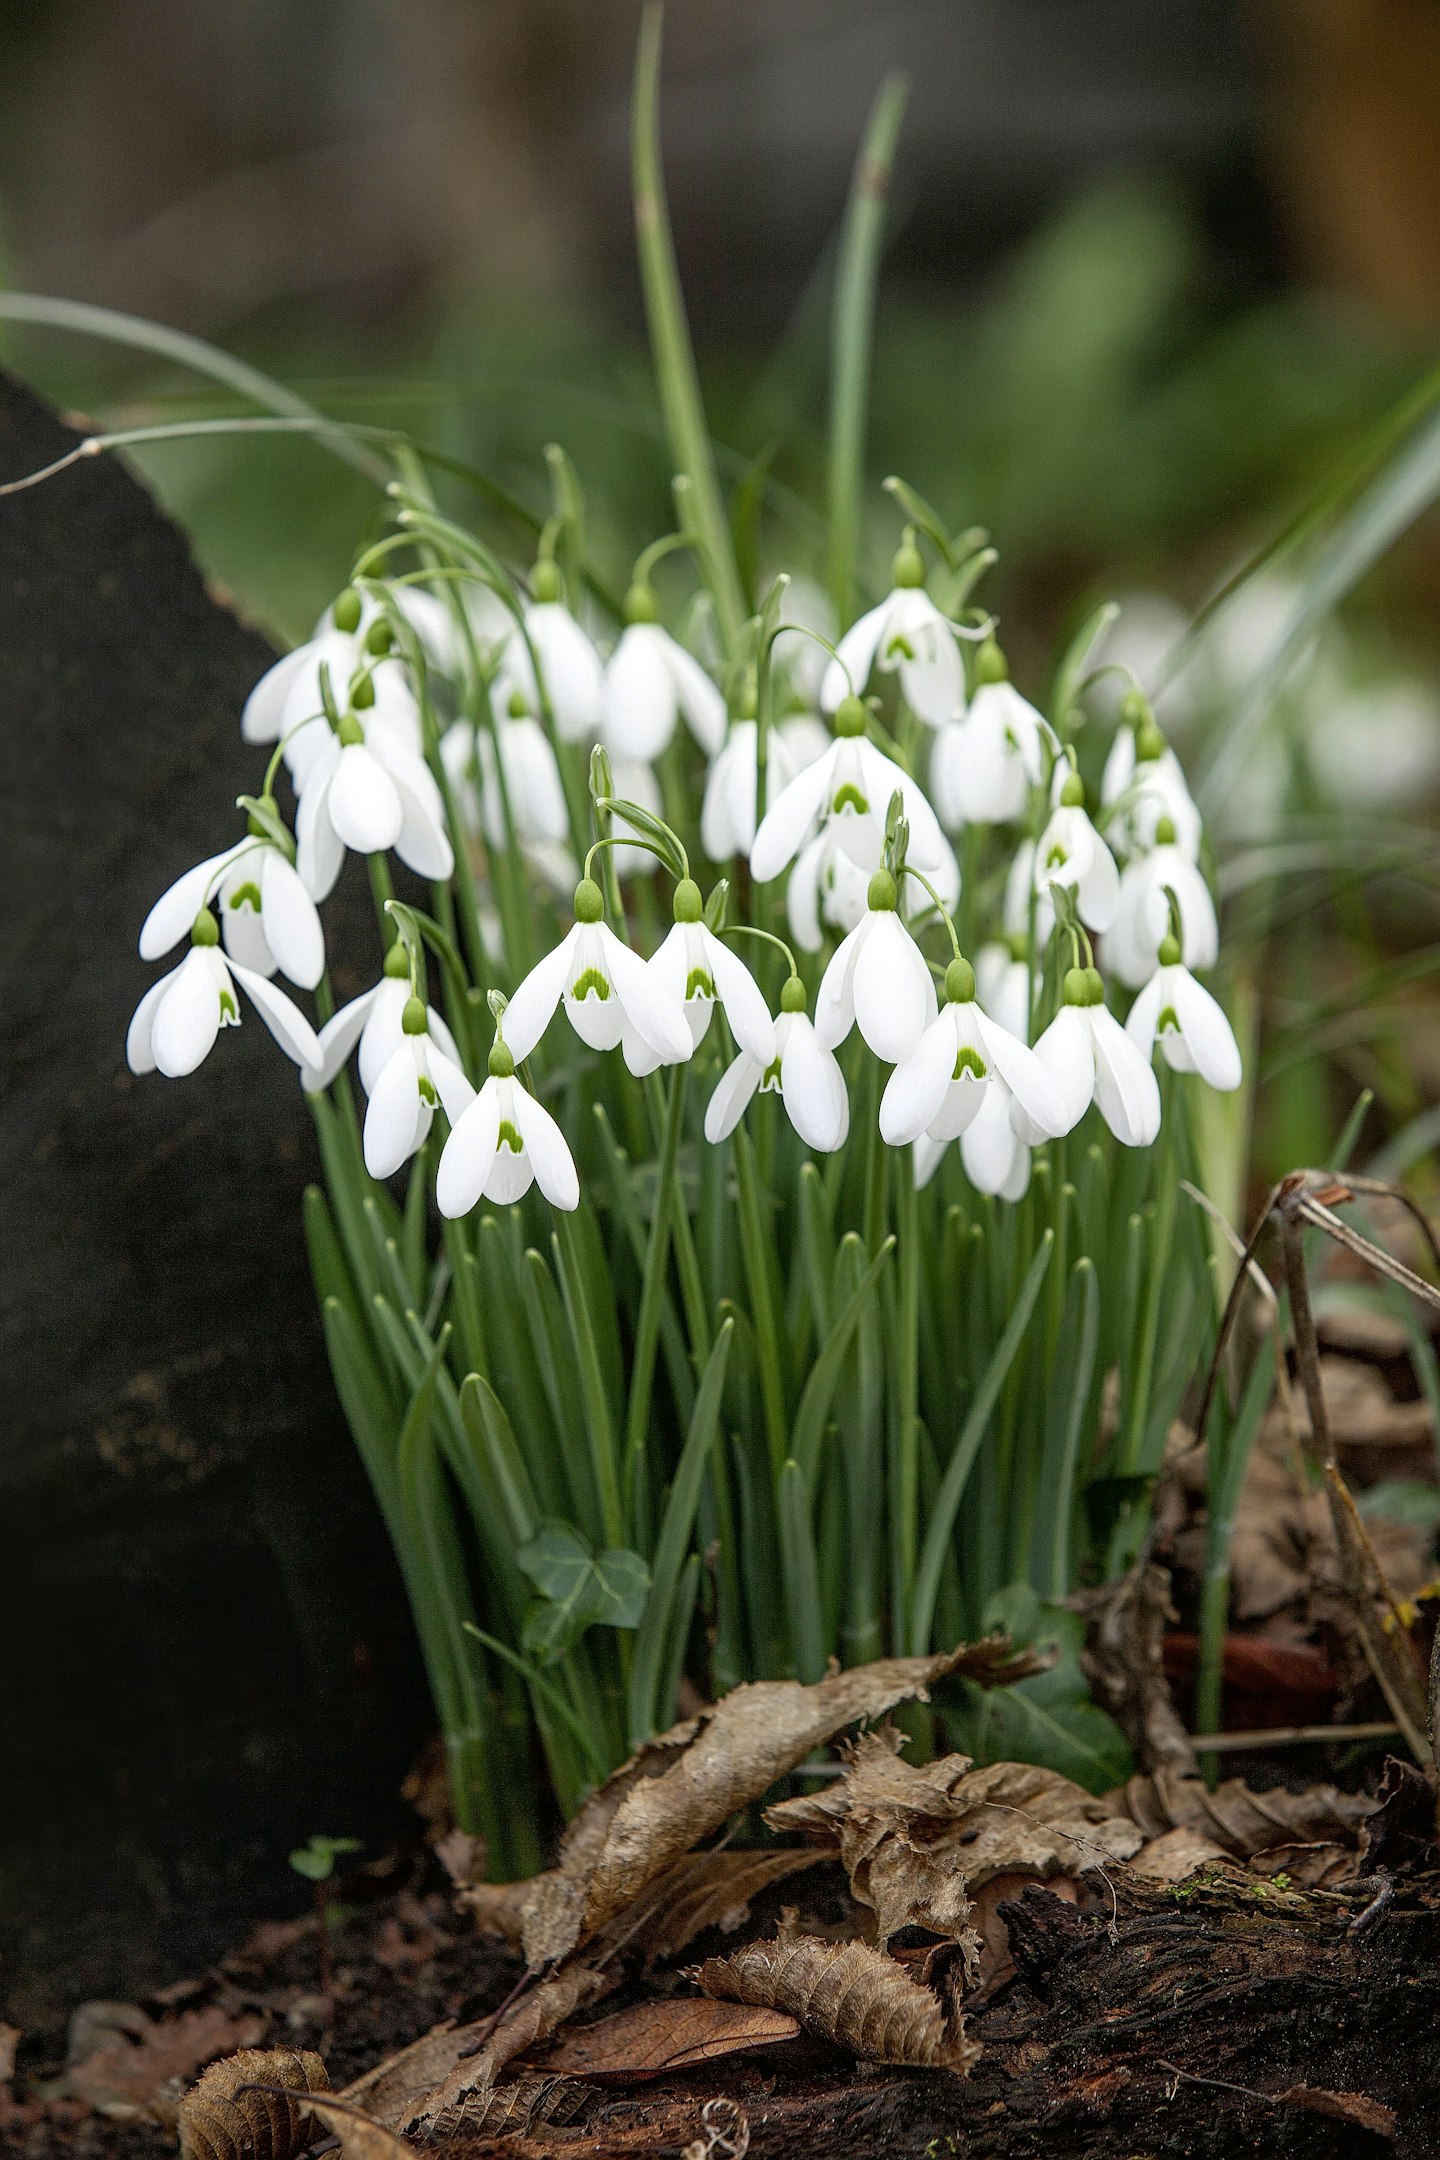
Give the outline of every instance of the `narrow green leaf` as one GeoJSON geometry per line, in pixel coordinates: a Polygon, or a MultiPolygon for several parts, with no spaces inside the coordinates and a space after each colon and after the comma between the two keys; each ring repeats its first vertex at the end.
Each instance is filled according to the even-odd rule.
{"type": "Polygon", "coordinates": [[[806,1477],[807,1490],[814,1493],[825,1426],[856,1325],[889,1261],[896,1242],[892,1236],[884,1242],[857,1287],[846,1302],[808,1376],[793,1425],[791,1455],[806,1477]]]}
{"type": "Polygon", "coordinates": [[[779,1481],[778,1516],[783,1568],[783,1586],[796,1674],[801,1681],[811,1685],[823,1677],[828,1659],[822,1624],[822,1605],[808,1481],[799,1464],[793,1458],[784,1464],[779,1481]]]}

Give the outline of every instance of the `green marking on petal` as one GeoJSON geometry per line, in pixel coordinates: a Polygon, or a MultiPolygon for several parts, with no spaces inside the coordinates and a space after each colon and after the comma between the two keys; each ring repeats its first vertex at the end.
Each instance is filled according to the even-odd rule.
{"type": "Polygon", "coordinates": [[[870,811],[870,804],[859,788],[852,783],[846,782],[833,797],[831,806],[832,814],[839,814],[846,810],[853,810],[862,816],[870,811]]]}
{"type": "Polygon", "coordinates": [[[524,1142],[519,1132],[512,1122],[507,1119],[500,1122],[497,1145],[507,1146],[513,1154],[519,1155],[524,1152],[524,1142]]]}
{"type": "Polygon", "coordinates": [[[426,1075],[417,1075],[418,1092],[422,1100],[433,1109],[438,1106],[438,1098],[433,1084],[426,1075]]]}
{"type": "Polygon", "coordinates": [[[964,1046],[958,1052],[952,1076],[953,1081],[960,1081],[967,1072],[977,1080],[982,1081],[988,1079],[988,1068],[978,1052],[972,1046],[964,1046]]]}
{"type": "Polygon", "coordinates": [[[233,992],[227,988],[222,988],[219,993],[221,1025],[240,1024],[238,1006],[233,992]]]}
{"type": "Polygon", "coordinates": [[[765,1070],[760,1085],[762,1092],[778,1092],[781,1086],[781,1062],[778,1055],[765,1070]]]}
{"type": "Polygon", "coordinates": [[[257,915],[261,913],[262,904],[261,893],[258,884],[252,881],[247,881],[232,890],[225,904],[233,911],[238,911],[248,905],[257,915]]]}
{"type": "Polygon", "coordinates": [[[1169,1032],[1182,1033],[1181,1025],[1174,1007],[1168,1005],[1162,1009],[1157,1022],[1157,1034],[1164,1034],[1169,1032]]]}
{"type": "Polygon", "coordinates": [[[1068,859],[1068,851],[1061,843],[1055,842],[1051,846],[1046,856],[1044,867],[1048,869],[1064,866],[1068,859]]]}
{"type": "Polygon", "coordinates": [[[686,1001],[697,997],[701,997],[713,1000],[716,994],[713,980],[708,972],[702,967],[694,967],[688,973],[685,994],[686,1001]]]}
{"type": "Polygon", "coordinates": [[[908,661],[913,661],[916,657],[915,648],[907,637],[902,633],[895,633],[887,640],[885,648],[885,657],[889,659],[899,658],[908,661]]]}
{"type": "Polygon", "coordinates": [[[571,996],[574,1001],[582,1001],[593,993],[602,1003],[611,996],[611,986],[607,978],[598,968],[590,966],[576,979],[571,988],[571,996]]]}

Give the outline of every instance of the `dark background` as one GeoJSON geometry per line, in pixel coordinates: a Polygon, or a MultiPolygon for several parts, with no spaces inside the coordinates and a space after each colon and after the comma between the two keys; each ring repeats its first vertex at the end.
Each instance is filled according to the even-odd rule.
{"type": "MultiPolygon", "coordinates": [[[[424,1693],[393,1564],[330,1389],[300,1244],[297,1195],[311,1168],[308,1124],[287,1069],[250,1025],[182,1087],[134,1084],[123,1070],[124,1025],[146,979],[133,943],[150,898],[204,851],[250,771],[235,720],[270,647],[300,634],[342,578],[373,498],[311,449],[250,443],[166,448],[140,466],[230,597],[208,595],[183,541],[118,463],[92,464],[0,505],[0,669],[5,819],[3,1246],[0,1255],[0,1999],[29,2028],[81,1996],[126,1994],[195,1967],[260,1914],[302,1904],[285,1854],[314,1830],[384,1842],[401,1824],[400,1782],[427,1733],[424,1693]]],[[[848,0],[676,0],[668,23],[663,122],[674,225],[718,435],[742,455],[780,434],[797,488],[814,476],[827,262],[864,113],[887,68],[911,75],[876,368],[873,458],[987,517],[1012,547],[1025,593],[1053,605],[1101,574],[1203,584],[1216,529],[1229,550],[1419,374],[1440,308],[1440,12],[1423,0],[848,0]]],[[[636,9],[584,0],[62,0],[0,17],[0,241],[7,283],[147,315],[242,353],[343,412],[410,423],[510,479],[560,432],[621,528],[660,529],[665,492],[631,251],[625,128],[636,9]]],[[[52,331],[4,329],[3,353],[49,399],[119,422],[233,406],[154,358],[52,331]]],[[[70,439],[20,390],[0,390],[0,477],[34,468],[70,439]]],[[[1406,569],[1412,614],[1435,600],[1433,549],[1406,569]]]]}

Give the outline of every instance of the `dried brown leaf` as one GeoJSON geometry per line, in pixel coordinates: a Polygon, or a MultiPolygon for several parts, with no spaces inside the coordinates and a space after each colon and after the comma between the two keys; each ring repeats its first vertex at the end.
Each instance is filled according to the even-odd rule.
{"type": "Polygon", "coordinates": [[[1210,1793],[1199,1779],[1177,1777],[1166,1771],[1132,1777],[1122,1789],[1105,1797],[1107,1805],[1124,1810],[1151,1840],[1169,1829],[1184,1827],[1202,1832],[1240,1860],[1282,1842],[1334,1842],[1354,1845],[1364,1820],[1374,1811],[1375,1801],[1366,1795],[1344,1793],[1330,1785],[1318,1785],[1295,1793],[1280,1788],[1266,1793],[1253,1792],[1239,1779],[1227,1780],[1210,1793]]]}
{"type": "Polygon", "coordinates": [[[1303,1843],[1290,1842],[1273,1846],[1252,1856],[1249,1862],[1250,1873],[1272,1878],[1283,1876],[1293,1885],[1304,1888],[1328,1888],[1351,1881],[1357,1874],[1359,1855],[1354,1847],[1331,1842],[1303,1843]]]}
{"type": "Polygon", "coordinates": [[[178,2126],[182,2160],[292,2160],[312,2139],[314,2132],[308,2096],[329,2090],[329,2079],[322,2059],[312,2051],[245,2049],[211,2066],[179,2103],[178,2126]],[[241,2087],[279,2088],[297,2098],[281,2097],[277,2090],[241,2090],[241,2087]]]}
{"type": "Polygon", "coordinates": [[[458,2026],[447,2019],[414,2042],[380,2062],[342,2090],[340,2097],[359,2107],[372,2118],[393,2127],[406,2121],[414,2109],[450,2074],[457,2062],[482,2036],[489,2018],[458,2026]]]}
{"type": "Polygon", "coordinates": [[[800,2029],[797,2019],[787,2012],[702,1997],[647,2001],[562,2036],[544,2060],[547,2073],[600,2081],[611,2079],[639,2082],[726,2056],[792,2040],[800,2029]]]}
{"type": "Polygon", "coordinates": [[[1163,1641],[1167,1623],[1174,1620],[1169,1571],[1151,1562],[1139,1562],[1118,1580],[1079,1594],[1068,1601],[1086,1620],[1087,1638],[1080,1662],[1096,1701],[1120,1724],[1145,1769],[1163,1767],[1185,1776],[1199,1773],[1194,1750],[1170,1694],[1163,1670],[1163,1641]]]}
{"type": "Polygon", "coordinates": [[[461,2104],[473,2093],[491,2087],[506,2064],[554,2034],[574,2010],[608,1992],[616,1983],[611,1977],[588,1966],[572,1965],[531,1989],[501,2015],[477,2052],[460,2056],[437,2087],[412,2104],[398,2127],[443,2135],[452,2134],[461,2104]]]}
{"type": "Polygon", "coordinates": [[[311,2098],[308,2109],[329,2132],[339,2137],[344,2160],[403,2160],[416,2149],[392,2129],[372,2119],[350,2104],[332,2096],[327,2099],[311,2098]]]}
{"type": "Polygon", "coordinates": [[[485,1840],[457,1827],[451,1828],[434,1841],[433,1851],[457,1890],[482,1883],[487,1857],[485,1840]]]}
{"type": "Polygon", "coordinates": [[[1160,1882],[1172,1884],[1186,1879],[1203,1868],[1234,1865],[1231,1854],[1213,1839],[1193,1827],[1182,1825],[1166,1831],[1145,1843],[1129,1862],[1136,1872],[1160,1882]]]}
{"type": "Polygon", "coordinates": [[[648,1964],[673,1956],[712,1926],[729,1933],[748,1917],[751,1900],[769,1885],[822,1862],[825,1854],[799,1851],[758,1851],[726,1848],[717,1851],[685,1855],[643,1890],[635,1902],[614,1918],[596,1939],[594,1957],[613,1955],[617,1949],[632,1945],[643,1952],[648,1964]]]}
{"type": "Polygon", "coordinates": [[[959,2020],[949,2021],[935,1995],[912,1979],[901,1965],[865,1943],[827,1944],[815,1938],[783,1934],[773,1941],[748,1946],[728,1959],[707,1959],[696,1977],[706,1995],[789,2012],[812,2034],[840,2045],[865,2060],[911,2067],[942,2068],[964,2075],[979,2056],[979,2047],[965,2038],[959,2020]]]}
{"type": "Polygon", "coordinates": [[[455,1902],[458,1910],[471,1912],[480,1933],[499,1938],[519,1948],[524,1934],[524,1909],[532,1887],[529,1879],[518,1882],[496,1884],[485,1882],[472,1883],[460,1889],[455,1902]]]}
{"type": "Polygon", "coordinates": [[[1002,1763],[976,1769],[960,1754],[915,1767],[896,1757],[897,1734],[882,1732],[863,1735],[850,1751],[846,1774],[825,1792],[778,1803],[766,1811],[767,1823],[839,1852],[856,1900],[874,1911],[881,1940],[909,1924],[960,1938],[966,1922],[968,1896],[997,1874],[1016,1872],[1038,1878],[1077,1874],[1129,1856],[1143,1841],[1133,1822],[1059,1774],[1036,1766],[1002,1763]]]}
{"type": "MultiPolygon", "coordinates": [[[[153,2021],[138,2012],[140,2022],[123,2032],[111,2025],[109,2039],[66,2069],[61,2090],[100,2112],[115,2116],[149,2114],[167,2125],[174,2122],[177,2084],[192,2077],[201,2066],[238,2048],[249,2048],[264,2033],[264,2019],[252,2014],[238,2019],[214,2005],[182,2012],[179,2016],[153,2021]]],[[[72,2024],[72,2041],[78,2029],[72,2024]]]]}
{"type": "Polygon", "coordinates": [[[1384,2138],[1393,2138],[1398,2119],[1395,2110],[1367,2095],[1296,2084],[1273,2095],[1277,2103],[1293,2105],[1310,2112],[1340,2120],[1384,2138]]]}
{"type": "Polygon", "coordinates": [[[810,1752],[853,1723],[881,1716],[902,1700],[926,1700],[930,1683],[975,1663],[977,1670],[995,1672],[999,1646],[993,1643],[937,1656],[885,1660],[831,1674],[813,1686],[787,1681],[742,1684],[711,1708],[641,1748],[579,1811],[562,1840],[557,1866],[532,1883],[526,1905],[523,1948],[533,1970],[558,1961],[589,1939],[678,1857],[763,1793],[810,1752]]]}
{"type": "Polygon", "coordinates": [[[457,2135],[468,2137],[527,2136],[545,2125],[564,2129],[584,2125],[600,2103],[599,2092],[572,2079],[543,2074],[522,2074],[484,2092],[468,2095],[453,2112],[457,2135]]]}

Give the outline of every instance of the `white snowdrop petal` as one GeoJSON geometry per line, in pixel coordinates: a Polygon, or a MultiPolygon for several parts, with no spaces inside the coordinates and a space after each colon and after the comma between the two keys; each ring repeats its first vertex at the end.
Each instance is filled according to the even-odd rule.
{"type": "Polygon", "coordinates": [[[1068,1109],[1052,1076],[1036,1053],[990,1017],[978,1012],[978,1027],[985,1051],[1030,1122],[1048,1137],[1056,1137],[1069,1130],[1068,1109]]]}
{"type": "Polygon", "coordinates": [[[1062,1132],[1070,1132],[1087,1110],[1095,1091],[1095,1058],[1090,1033],[1080,1008],[1063,1004],[1035,1046],[1035,1053],[1057,1087],[1065,1119],[1062,1132]]]}
{"type": "Polygon", "coordinates": [[[720,938],[706,930],[704,945],[716,991],[738,1046],[765,1067],[773,1061],[775,1054],[775,1025],[763,995],[745,963],[720,938]]]}
{"type": "Polygon", "coordinates": [[[300,793],[296,816],[297,870],[311,896],[318,902],[323,901],[333,889],[344,862],[345,848],[330,819],[328,812],[328,788],[318,774],[315,781],[300,793]]]}
{"type": "Polygon", "coordinates": [[[895,912],[887,909],[875,913],[855,961],[853,984],[854,1017],[867,1046],[886,1063],[895,1064],[908,1057],[920,1041],[928,1020],[926,987],[930,980],[926,963],[895,912]]]}
{"type": "Polygon", "coordinates": [[[928,873],[943,864],[949,849],[939,823],[926,796],[912,776],[872,744],[865,742],[858,744],[866,783],[866,792],[878,817],[883,821],[891,795],[898,787],[910,830],[909,860],[928,873]]]}
{"type": "Polygon", "coordinates": [[[189,933],[218,873],[247,844],[242,841],[186,871],[170,885],[150,909],[140,932],[139,951],[141,959],[152,961],[161,958],[189,933]]]}
{"type": "Polygon", "coordinates": [[[320,1052],[319,1068],[305,1070],[301,1076],[308,1092],[318,1092],[333,1082],[348,1059],[365,1026],[377,993],[375,987],[338,1009],[318,1032],[317,1040],[320,1052]]]}
{"type": "Polygon", "coordinates": [[[856,963],[868,925],[868,918],[864,918],[843,938],[828,964],[817,994],[813,1024],[819,1042],[832,1051],[848,1036],[855,1020],[853,980],[856,963]]]}
{"type": "Polygon", "coordinates": [[[1136,997],[1125,1023],[1127,1033],[1141,1055],[1148,1061],[1153,1053],[1158,1019],[1164,1001],[1166,976],[1171,971],[1160,969],[1154,972],[1136,997]]]}
{"type": "Polygon", "coordinates": [[[1121,1144],[1138,1147],[1149,1146],[1158,1134],[1161,1115],[1159,1088],[1151,1063],[1144,1059],[1113,1015],[1102,1006],[1084,1009],[1094,1047],[1095,1099],[1102,1116],[1121,1144]]]}
{"type": "Polygon", "coordinates": [[[250,744],[276,743],[285,730],[286,705],[295,681],[310,661],[309,647],[302,645],[280,659],[261,677],[250,692],[241,714],[241,735],[250,744]]]}
{"type": "Polygon", "coordinates": [[[378,1078],[367,1107],[363,1133],[364,1159],[369,1176],[380,1182],[394,1174],[413,1154],[420,1141],[422,1103],[415,1060],[406,1040],[393,1053],[378,1078]]]}
{"type": "MultiPolygon", "coordinates": [[[[1217,1000],[1184,968],[1166,969],[1168,997],[1178,1018],[1182,1038],[1189,1051],[1195,1071],[1213,1088],[1229,1093],[1240,1086],[1243,1074],[1241,1057],[1231,1024],[1217,1000]]],[[[1168,1039],[1162,1035],[1162,1048],[1168,1039]]]]}
{"type": "Polygon", "coordinates": [[[447,1118],[453,1127],[475,1099],[475,1090],[457,1061],[445,1052],[432,1038],[427,1047],[426,1062],[430,1078],[447,1118]]]}
{"type": "Polygon", "coordinates": [[[409,981],[404,978],[384,977],[375,987],[360,1039],[358,1065],[360,1079],[366,1094],[372,1092],[384,1067],[403,1040],[403,1011],[410,994],[409,981]]]}
{"type": "Polygon", "coordinates": [[[433,881],[447,880],[454,871],[453,850],[442,819],[436,817],[422,798],[404,784],[391,778],[402,813],[400,828],[392,844],[401,860],[418,875],[433,881]]]}
{"type": "Polygon", "coordinates": [[[1103,840],[1096,834],[1089,862],[1078,881],[1076,889],[1077,907],[1083,921],[1094,931],[1103,933],[1113,923],[1119,899],[1119,872],[1113,856],[1103,840]]]}
{"type": "Polygon", "coordinates": [[[270,979],[276,972],[278,964],[267,939],[263,913],[257,913],[247,898],[236,906],[232,896],[224,895],[220,907],[220,923],[224,950],[229,960],[270,979]]]}
{"type": "Polygon", "coordinates": [[[491,1171],[498,1142],[500,1112],[497,1082],[488,1077],[468,1108],[454,1124],[437,1166],[436,1195],[440,1213],[449,1219],[461,1217],[477,1206],[491,1171]]]}
{"type": "Polygon", "coordinates": [[[645,962],[605,926],[596,926],[602,929],[607,971],[626,1018],[666,1063],[683,1062],[692,1055],[693,1045],[684,1012],[678,1001],[651,975],[645,962]]]}
{"type": "Polygon", "coordinates": [[[679,643],[662,632],[665,639],[665,655],[679,709],[696,741],[709,757],[715,755],[723,745],[726,726],[726,707],[723,695],[698,661],[679,643]]]}
{"type": "Polygon", "coordinates": [[[778,876],[805,842],[828,797],[837,747],[796,775],[770,805],[757,830],[750,854],[751,873],[756,882],[763,884],[778,876]]]}
{"type": "Polygon", "coordinates": [[[244,989],[272,1035],[289,1057],[302,1068],[317,1069],[322,1062],[322,1051],[314,1029],[306,1017],[286,994],[263,976],[233,961],[229,971],[244,989]]]}
{"type": "Polygon", "coordinates": [[[517,1083],[513,1089],[511,1099],[512,1110],[537,1182],[544,1197],[559,1210],[572,1211],[578,1206],[579,1194],[578,1176],[570,1149],[559,1126],[546,1108],[532,1097],[517,1083]]]}
{"type": "Polygon", "coordinates": [[[888,598],[852,623],[839,642],[836,655],[827,666],[821,682],[821,704],[824,711],[833,713],[848,693],[860,694],[868,681],[881,638],[885,630],[891,603],[888,598]]]}
{"type": "Polygon", "coordinates": [[[362,854],[381,853],[393,847],[401,832],[404,816],[400,795],[392,778],[374,754],[358,742],[343,748],[327,789],[326,809],[337,836],[351,849],[362,854]]]}
{"type": "Polygon", "coordinates": [[[978,1111],[960,1140],[962,1160],[971,1183],[982,1193],[1008,1197],[1007,1188],[1013,1188],[1017,1172],[1017,1159],[1023,1157],[1028,1182],[1029,1151],[1015,1133],[1011,1120],[1008,1093],[1003,1084],[989,1083],[978,1111]]]}
{"type": "Polygon", "coordinates": [[[802,1141],[818,1152],[833,1152],[843,1145],[849,1130],[849,1106],[843,1075],[833,1052],[823,1044],[807,1015],[785,1015],[791,1023],[780,1049],[782,1100],[791,1122],[802,1141]]]}
{"type": "Polygon", "coordinates": [[[932,1125],[946,1098],[957,1057],[957,1040],[951,1007],[946,1007],[926,1029],[915,1049],[892,1071],[882,1096],[879,1115],[880,1134],[888,1145],[897,1147],[911,1144],[932,1125]]]}
{"type": "Polygon", "coordinates": [[[802,849],[795,861],[786,889],[786,908],[788,924],[795,943],[804,951],[814,953],[820,950],[823,938],[819,907],[819,873],[825,845],[823,836],[818,836],[802,849]]]}
{"type": "Polygon", "coordinates": [[[159,1006],[180,971],[178,966],[149,987],[140,1000],[131,1019],[126,1040],[126,1060],[130,1070],[139,1077],[156,1070],[152,1039],[154,1019],[159,1006]]]}
{"type": "Polygon", "coordinates": [[[763,1076],[763,1068],[742,1051],[729,1065],[717,1083],[706,1108],[704,1123],[705,1138],[712,1144],[719,1144],[732,1133],[753,1097],[763,1076]]]}
{"type": "Polygon", "coordinates": [[[221,983],[209,962],[210,948],[193,948],[171,979],[153,1014],[151,1044],[155,1067],[168,1078],[182,1077],[195,1070],[211,1050],[222,1022],[221,983]]]}
{"type": "Polygon", "coordinates": [[[528,1057],[545,1032],[566,987],[581,926],[576,924],[561,943],[535,965],[511,998],[505,1015],[504,1030],[506,1043],[517,1063],[528,1057]]]}
{"type": "Polygon", "coordinates": [[[323,930],[316,905],[293,865],[277,847],[265,847],[259,861],[262,902],[261,925],[265,941],[277,965],[290,981],[309,991],[319,984],[325,962],[323,930]]]}
{"type": "Polygon", "coordinates": [[[563,740],[577,742],[590,740],[599,729],[603,668],[595,646],[566,607],[558,602],[535,603],[526,611],[526,625],[537,654],[559,735],[563,740]]]}
{"type": "Polygon", "coordinates": [[[660,755],[673,735],[676,716],[675,686],[664,649],[664,634],[655,623],[627,625],[606,668],[602,688],[602,735],[613,756],[650,762],[660,755]]]}

